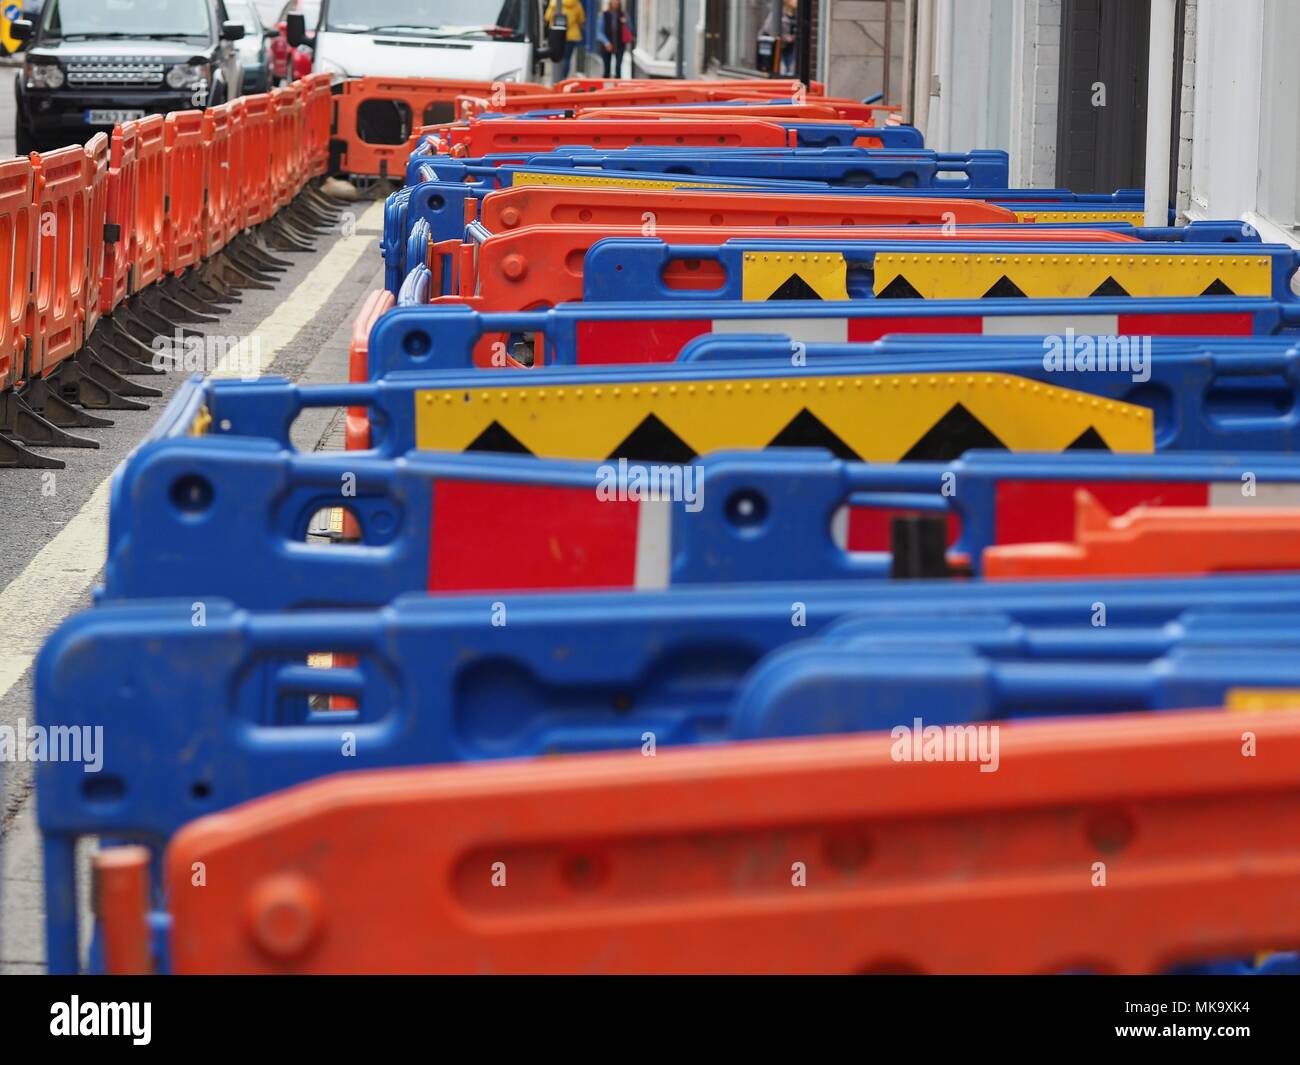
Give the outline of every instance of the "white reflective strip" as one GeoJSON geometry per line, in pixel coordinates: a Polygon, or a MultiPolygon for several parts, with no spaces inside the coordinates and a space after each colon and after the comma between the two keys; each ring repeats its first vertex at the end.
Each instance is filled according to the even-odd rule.
{"type": "Polygon", "coordinates": [[[1008,315],[1004,316],[983,316],[983,335],[1062,335],[1069,328],[1073,328],[1075,335],[1110,336],[1119,334],[1118,315],[1008,315]]]}
{"type": "Polygon", "coordinates": [[[805,343],[814,342],[845,343],[848,339],[848,320],[844,318],[741,318],[712,320],[712,332],[729,334],[746,333],[781,334],[805,343]]]}
{"type": "Polygon", "coordinates": [[[1269,483],[1255,482],[1252,488],[1253,494],[1246,494],[1246,481],[1212,483],[1209,487],[1209,505],[1213,507],[1280,507],[1285,508],[1300,507],[1300,483],[1269,483]]]}
{"type": "Polygon", "coordinates": [[[668,588],[669,583],[669,569],[671,553],[671,523],[673,504],[670,500],[643,500],[638,503],[638,516],[634,588],[641,590],[652,590],[668,588]]]}
{"type": "Polygon", "coordinates": [[[849,527],[850,508],[846,503],[837,508],[832,517],[830,530],[832,539],[835,545],[842,550],[847,550],[849,527]]]}

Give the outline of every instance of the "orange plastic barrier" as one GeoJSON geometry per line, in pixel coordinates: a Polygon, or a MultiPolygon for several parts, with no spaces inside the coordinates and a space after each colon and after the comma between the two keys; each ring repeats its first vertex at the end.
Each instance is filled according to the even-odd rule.
{"type": "Polygon", "coordinates": [[[270,133],[271,143],[270,165],[271,169],[271,201],[272,213],[292,198],[291,188],[294,180],[293,167],[293,132],[290,116],[293,105],[293,90],[283,87],[271,91],[270,133]]]}
{"type": "Polygon", "coordinates": [[[135,227],[137,125],[132,121],[115,127],[111,138],[108,169],[105,223],[104,258],[98,301],[100,314],[110,314],[129,292],[132,263],[131,252],[135,227]]]}
{"type": "Polygon", "coordinates": [[[477,158],[491,154],[547,152],[560,145],[587,145],[606,148],[623,148],[637,145],[723,147],[795,147],[796,134],[778,124],[759,120],[729,122],[725,124],[695,119],[663,119],[603,121],[504,119],[473,121],[467,126],[455,125],[443,129],[443,139],[453,156],[477,158]]]}
{"type": "Polygon", "coordinates": [[[86,162],[86,251],[87,275],[84,314],[83,339],[90,336],[98,321],[101,313],[100,296],[105,276],[106,229],[110,143],[108,135],[101,132],[93,136],[85,146],[86,162]]]}
{"type": "Polygon", "coordinates": [[[32,338],[29,368],[32,377],[44,376],[82,347],[87,275],[86,227],[86,187],[87,155],[84,146],[74,145],[48,153],[32,154],[37,232],[34,297],[29,309],[27,334],[32,338]]]}
{"type": "Polygon", "coordinates": [[[272,125],[273,107],[270,94],[258,94],[240,98],[240,104],[243,110],[242,137],[244,164],[240,172],[243,189],[243,222],[245,226],[254,226],[266,221],[274,211],[273,151],[272,125]]]}
{"type": "MultiPolygon", "coordinates": [[[[492,233],[538,225],[645,225],[647,212],[653,213],[656,226],[859,226],[1012,224],[1017,220],[1010,209],[977,200],[871,197],[858,204],[843,196],[802,196],[778,202],[769,197],[714,191],[687,192],[601,188],[568,188],[560,186],[516,186],[497,191],[480,201],[480,221],[492,233]]],[[[1093,230],[1102,240],[1124,235],[1107,231],[1093,230]]],[[[925,233],[916,239],[930,239],[925,233]]]]}
{"type": "MultiPolygon", "coordinates": [[[[725,81],[725,85],[730,89],[740,93],[754,93],[773,97],[794,95],[802,90],[812,96],[824,96],[825,88],[823,83],[815,81],[809,83],[806,88],[796,79],[738,79],[725,81]]],[[[551,91],[564,93],[589,92],[638,87],[661,88],[665,82],[661,79],[632,79],[570,78],[556,84],[551,91]]],[[[717,89],[720,83],[717,79],[705,80],[674,79],[671,84],[679,89],[717,89]]],[[[541,94],[549,91],[543,86],[534,86],[541,94]]]]}
{"type": "MultiPolygon", "coordinates": [[[[680,87],[675,81],[646,82],[605,90],[590,98],[601,102],[597,105],[586,101],[583,93],[554,92],[492,98],[488,93],[467,89],[458,103],[457,116],[466,117],[490,111],[504,114],[565,109],[579,111],[593,106],[633,108],[660,105],[703,103],[741,99],[748,100],[789,99],[793,94],[791,89],[754,88],[744,89],[729,81],[700,82],[680,87]]],[[[846,105],[855,105],[869,113],[871,107],[852,101],[842,101],[846,105]]],[[[818,106],[828,98],[815,97],[818,106]]]]}
{"type": "MultiPolygon", "coordinates": [[[[796,104],[778,102],[731,106],[723,104],[708,104],[691,108],[689,114],[699,120],[717,119],[723,117],[745,118],[751,117],[806,121],[851,121],[867,126],[871,125],[871,108],[867,105],[855,104],[850,101],[831,101],[826,98],[809,98],[806,103],[796,104]]],[[[633,117],[642,113],[638,110],[593,103],[589,106],[579,104],[576,117],[613,120],[633,117]]],[[[663,110],[650,112],[660,117],[683,118],[682,111],[663,110]]]]}
{"type": "Polygon", "coordinates": [[[29,300],[32,290],[36,212],[33,204],[34,176],[30,158],[15,158],[0,162],[0,278],[7,279],[4,310],[0,315],[0,391],[19,384],[26,374],[26,347],[29,336],[27,317],[29,300]]]}
{"type": "Polygon", "coordinates": [[[201,234],[202,257],[207,258],[221,251],[231,234],[230,214],[233,209],[235,173],[232,167],[232,132],[238,121],[239,111],[232,111],[227,104],[205,110],[202,121],[205,171],[205,195],[201,234]]]}
{"type": "Polygon", "coordinates": [[[164,272],[166,256],[164,225],[167,209],[165,173],[165,121],[162,115],[153,115],[135,122],[135,202],[132,233],[128,259],[131,270],[131,293],[137,292],[156,281],[164,272]]]}
{"type": "Polygon", "coordinates": [[[333,108],[331,77],[328,73],[311,74],[301,82],[304,89],[306,118],[305,123],[308,162],[308,176],[313,177],[323,176],[328,172],[330,132],[333,108]]]}
{"type": "Polygon", "coordinates": [[[165,119],[164,186],[164,269],[167,274],[176,274],[199,261],[202,255],[205,167],[203,134],[204,112],[192,110],[168,113],[165,119]]]}
{"type": "MultiPolygon", "coordinates": [[[[441,292],[448,268],[453,274],[449,290],[453,295],[435,297],[431,302],[457,302],[484,312],[520,312],[582,299],[584,257],[593,244],[605,238],[647,236],[646,227],[638,225],[564,225],[523,228],[493,234],[477,244],[453,240],[431,244],[428,264],[434,278],[430,291],[441,292]]],[[[722,228],[718,226],[674,227],[656,224],[653,235],[669,244],[717,244],[732,240],[763,239],[786,240],[815,240],[828,238],[825,228],[783,226],[722,228]]],[[[967,229],[960,235],[964,241],[1110,241],[1116,234],[1101,230],[1046,230],[1024,227],[1016,229],[967,229]]],[[[721,264],[711,259],[686,259],[669,263],[663,277],[669,287],[696,290],[720,288],[726,278],[721,264]]],[[[891,228],[849,227],[834,230],[834,240],[889,241],[915,241],[928,235],[911,225],[891,228]]],[[[937,240],[944,239],[941,230],[927,234],[937,240]]]]}
{"type": "MultiPolygon", "coordinates": [[[[163,893],[171,912],[171,960],[176,973],[774,973],[932,972],[939,973],[1156,972],[1178,963],[1300,946],[1300,712],[1232,713],[1201,711],[1001,724],[996,772],[969,761],[899,762],[889,734],[667,749],[648,759],[640,751],[385,771],[343,773],[197,820],[177,834],[165,855],[163,893]],[[194,861],[220,873],[193,887],[194,861]],[[1254,736],[1256,757],[1241,757],[1243,732],[1254,736]]],[[[139,958],[145,930],[138,879],[148,857],[138,853],[132,863],[99,863],[101,920],[119,958],[139,958]]]]}
{"type": "Polygon", "coordinates": [[[1076,539],[1074,543],[1029,543],[997,546],[986,549],[983,556],[984,572],[988,578],[1039,578],[1043,577],[1193,575],[1228,572],[1300,570],[1300,509],[1264,507],[1137,507],[1117,517],[1083,488],[1075,491],[1076,539]]]}
{"type": "Polygon", "coordinates": [[[448,122],[458,116],[457,99],[468,93],[482,99],[486,110],[489,101],[503,104],[510,98],[526,99],[538,94],[517,92],[513,83],[497,83],[444,79],[397,79],[366,77],[345,81],[340,92],[334,95],[328,167],[329,172],[382,177],[403,175],[408,152],[407,141],[416,128],[448,122]],[[366,128],[364,108],[381,107],[385,101],[402,109],[401,142],[382,143],[363,139],[366,128]]]}
{"type": "MultiPolygon", "coordinates": [[[[376,290],[367,297],[353,323],[349,352],[349,379],[354,382],[368,381],[368,343],[371,330],[380,316],[395,306],[395,296],[387,290],[376,290]]],[[[370,448],[370,427],[367,407],[349,407],[346,412],[345,425],[345,447],[350,450],[361,450],[370,448]]],[[[355,528],[355,523],[345,511],[345,535],[350,520],[355,528]]]]}

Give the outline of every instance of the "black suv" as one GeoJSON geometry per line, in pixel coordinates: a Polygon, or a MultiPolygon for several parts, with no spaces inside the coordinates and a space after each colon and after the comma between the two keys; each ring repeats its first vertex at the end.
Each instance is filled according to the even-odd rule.
{"type": "Polygon", "coordinates": [[[13,23],[13,36],[30,42],[24,67],[14,82],[17,100],[16,143],[18,154],[51,149],[86,140],[98,130],[110,131],[115,124],[147,115],[219,104],[240,94],[241,65],[233,43],[244,36],[243,24],[228,19],[223,0],[46,0],[38,26],[22,20],[13,23]]]}

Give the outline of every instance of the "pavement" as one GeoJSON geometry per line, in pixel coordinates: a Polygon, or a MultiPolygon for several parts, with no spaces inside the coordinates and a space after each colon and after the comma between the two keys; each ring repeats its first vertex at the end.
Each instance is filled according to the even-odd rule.
{"type": "MultiPolygon", "coordinates": [[[[99,442],[98,449],[49,449],[44,452],[65,460],[66,470],[0,470],[0,726],[33,721],[31,665],[45,637],[69,615],[90,606],[92,590],[101,578],[107,534],[107,500],[110,475],[151,427],[184,375],[174,372],[137,380],[163,389],[163,397],[149,400],[148,411],[107,413],[116,424],[108,428],[74,430],[99,442]]],[[[367,293],[384,285],[378,243],[382,228],[382,203],[361,201],[346,208],[338,231],[321,236],[313,253],[276,253],[293,262],[272,291],[251,291],[217,323],[204,327],[204,332],[252,345],[260,352],[262,371],[308,383],[344,382],[352,320],[367,293]]],[[[40,851],[31,763],[0,762],[0,974],[43,973],[45,960],[40,851]]],[[[342,411],[325,409],[306,412],[294,426],[293,441],[303,451],[341,446],[342,411]]],[[[13,154],[13,93],[0,83],[0,155],[13,154]]],[[[88,840],[82,860],[84,870],[94,843],[88,840]]],[[[0,64],[0,82],[9,76],[0,64]]]]}

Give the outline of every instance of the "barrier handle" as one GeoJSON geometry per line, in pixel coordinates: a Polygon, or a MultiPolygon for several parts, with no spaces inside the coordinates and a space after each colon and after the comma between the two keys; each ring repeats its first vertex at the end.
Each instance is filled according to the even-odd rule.
{"type": "Polygon", "coordinates": [[[594,243],[585,255],[583,273],[584,299],[606,301],[644,298],[645,286],[650,285],[659,300],[716,301],[734,282],[728,263],[729,251],[724,255],[725,244],[670,244],[660,239],[608,237],[594,243]],[[665,283],[664,272],[673,261],[705,260],[718,263],[724,274],[722,285],[699,290],[673,287],[665,283]]]}
{"type": "Polygon", "coordinates": [[[313,612],[305,617],[292,614],[250,615],[245,625],[246,645],[250,659],[254,652],[313,653],[325,648],[335,651],[381,655],[387,661],[383,646],[387,629],[386,608],[377,611],[313,612]]]}

